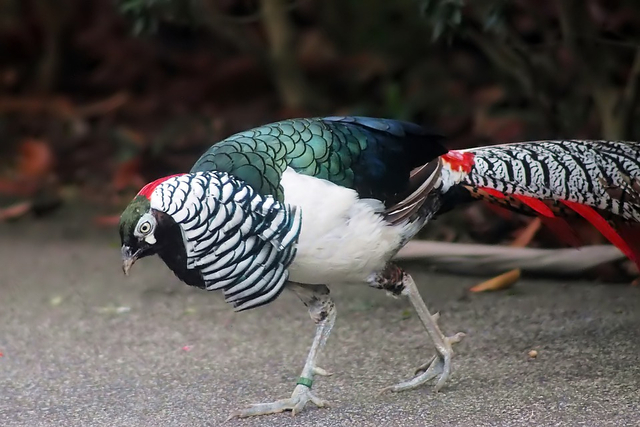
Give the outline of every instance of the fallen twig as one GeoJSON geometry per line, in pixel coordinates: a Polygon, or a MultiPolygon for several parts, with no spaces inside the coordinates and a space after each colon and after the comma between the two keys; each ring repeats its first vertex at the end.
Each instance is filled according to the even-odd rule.
{"type": "Polygon", "coordinates": [[[415,240],[411,242],[398,252],[396,260],[419,260],[426,264],[434,266],[441,270],[461,274],[481,275],[488,274],[500,274],[506,271],[519,268],[525,273],[545,274],[578,275],[589,269],[608,262],[625,259],[625,255],[613,246],[605,245],[584,246],[578,249],[571,248],[561,249],[516,248],[507,246],[453,243],[415,240]]]}

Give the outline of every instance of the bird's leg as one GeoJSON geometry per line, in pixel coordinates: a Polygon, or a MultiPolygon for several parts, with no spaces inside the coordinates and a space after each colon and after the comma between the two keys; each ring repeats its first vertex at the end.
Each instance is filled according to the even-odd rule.
{"type": "Polygon", "coordinates": [[[383,289],[396,296],[403,295],[408,297],[435,346],[437,354],[417,369],[414,377],[408,380],[386,388],[382,391],[392,391],[397,392],[416,388],[439,376],[435,386],[436,392],[442,387],[451,373],[451,362],[453,355],[452,344],[458,343],[466,334],[458,333],[450,337],[444,336],[437,323],[439,314],[432,315],[425,304],[412,277],[398,266],[389,263],[385,269],[370,279],[370,284],[377,288],[383,289]]]}
{"type": "Polygon", "coordinates": [[[335,306],[329,294],[329,289],[324,285],[310,285],[294,283],[289,283],[288,288],[293,290],[308,308],[310,316],[316,324],[316,333],[304,366],[291,397],[268,403],[254,404],[231,415],[230,418],[237,417],[245,417],[291,411],[293,415],[302,411],[309,401],[319,407],[327,407],[329,403],[312,393],[311,388],[316,375],[326,376],[331,375],[316,365],[318,356],[325,344],[334,324],[336,316],[335,306]]]}

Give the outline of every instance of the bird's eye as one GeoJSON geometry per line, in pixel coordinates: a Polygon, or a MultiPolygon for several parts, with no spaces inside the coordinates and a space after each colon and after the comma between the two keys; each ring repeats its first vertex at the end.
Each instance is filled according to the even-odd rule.
{"type": "Polygon", "coordinates": [[[151,230],[151,225],[149,222],[145,222],[140,225],[139,230],[142,234],[146,234],[150,232],[151,230]]]}

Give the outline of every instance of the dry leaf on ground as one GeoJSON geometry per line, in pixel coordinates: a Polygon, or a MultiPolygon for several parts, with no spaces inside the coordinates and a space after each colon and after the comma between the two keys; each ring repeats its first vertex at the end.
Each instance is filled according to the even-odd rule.
{"type": "Polygon", "coordinates": [[[16,219],[21,217],[31,212],[32,208],[32,202],[29,201],[17,203],[6,208],[0,209],[0,221],[6,221],[16,219]]]}
{"type": "Polygon", "coordinates": [[[476,292],[493,291],[507,289],[509,288],[518,281],[521,275],[521,269],[515,269],[495,277],[491,279],[481,283],[475,286],[470,289],[471,292],[476,292]]]}

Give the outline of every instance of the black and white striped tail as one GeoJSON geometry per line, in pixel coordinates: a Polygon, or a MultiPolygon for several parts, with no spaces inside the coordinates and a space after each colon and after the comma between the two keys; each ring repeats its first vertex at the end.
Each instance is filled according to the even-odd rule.
{"type": "Polygon", "coordinates": [[[537,141],[476,148],[462,151],[452,151],[441,157],[443,164],[442,183],[439,189],[450,206],[463,199],[462,195],[484,200],[526,213],[540,216],[543,222],[569,243],[576,245],[582,244],[565,219],[579,216],[587,220],[626,255],[640,267],[640,150],[640,142],[559,140],[555,141],[537,141]]]}
{"type": "Polygon", "coordinates": [[[563,140],[559,141],[540,141],[484,147],[464,151],[473,155],[473,166],[462,182],[477,188],[489,188],[505,194],[515,194],[549,200],[565,200],[593,207],[611,213],[631,222],[640,222],[640,143],[621,141],[596,141],[563,140]]]}

